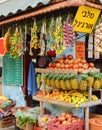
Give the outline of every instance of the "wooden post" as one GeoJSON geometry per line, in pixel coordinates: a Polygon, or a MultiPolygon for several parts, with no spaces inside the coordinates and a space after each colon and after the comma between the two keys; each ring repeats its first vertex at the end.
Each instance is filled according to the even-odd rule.
{"type": "Polygon", "coordinates": [[[85,130],[89,130],[89,107],[86,107],[85,110],[85,130]]]}
{"type": "Polygon", "coordinates": [[[40,101],[40,115],[43,115],[44,114],[44,110],[43,103],[44,102],[40,101]]]}

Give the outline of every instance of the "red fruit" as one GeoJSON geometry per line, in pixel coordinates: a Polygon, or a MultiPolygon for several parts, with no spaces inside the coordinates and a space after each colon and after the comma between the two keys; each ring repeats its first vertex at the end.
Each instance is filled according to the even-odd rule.
{"type": "Polygon", "coordinates": [[[67,113],[66,116],[67,119],[71,119],[72,117],[72,113],[67,113]]]}
{"type": "Polygon", "coordinates": [[[61,64],[65,62],[64,61],[62,58],[60,61],[61,64]]]}
{"type": "Polygon", "coordinates": [[[79,68],[83,67],[83,65],[84,64],[80,63],[78,65],[79,68]]]}
{"type": "Polygon", "coordinates": [[[63,53],[61,57],[61,58],[65,60],[66,58],[66,57],[63,53]]]}
{"type": "Polygon", "coordinates": [[[61,64],[60,66],[60,63],[56,63],[56,67],[59,68],[60,68],[61,64]]]}
{"type": "Polygon", "coordinates": [[[73,56],[69,54],[68,56],[67,54],[67,58],[70,60],[73,59],[73,56]]]}
{"type": "Polygon", "coordinates": [[[62,125],[66,125],[68,123],[65,119],[62,123],[62,125]]]}
{"type": "Polygon", "coordinates": [[[64,63],[63,65],[62,63],[60,66],[61,69],[64,69],[65,67],[64,63]]]}
{"type": "Polygon", "coordinates": [[[54,61],[52,64],[53,69],[54,68],[56,67],[56,63],[54,61]]]}
{"type": "Polygon", "coordinates": [[[94,65],[91,61],[89,64],[89,67],[93,68],[94,66],[94,65]]]}
{"type": "Polygon", "coordinates": [[[61,115],[62,116],[66,117],[66,113],[64,112],[62,112],[61,115]]]}
{"type": "Polygon", "coordinates": [[[84,64],[83,65],[83,69],[88,69],[88,64],[86,63],[84,64]]]}
{"type": "Polygon", "coordinates": [[[69,62],[68,58],[67,60],[66,58],[64,61],[65,64],[68,64],[69,62]]]}
{"type": "Polygon", "coordinates": [[[52,67],[52,63],[51,61],[48,65],[48,67],[52,67]]]}
{"type": "Polygon", "coordinates": [[[83,58],[81,62],[84,64],[88,62],[84,59],[83,58]]]}

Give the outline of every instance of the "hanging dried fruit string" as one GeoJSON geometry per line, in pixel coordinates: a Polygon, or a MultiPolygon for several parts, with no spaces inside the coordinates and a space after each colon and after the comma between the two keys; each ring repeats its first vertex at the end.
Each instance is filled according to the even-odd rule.
{"type": "Polygon", "coordinates": [[[71,23],[71,18],[69,17],[71,17],[68,13],[67,21],[64,21],[63,27],[64,35],[64,40],[66,44],[67,47],[73,47],[74,45],[75,33],[73,29],[73,25],[71,23]]]}
{"type": "Polygon", "coordinates": [[[45,44],[46,32],[46,21],[44,20],[41,28],[40,41],[39,42],[41,50],[40,54],[38,55],[43,56],[45,52],[45,49],[46,45],[45,47],[46,42],[45,44]]]}
{"type": "Polygon", "coordinates": [[[15,59],[19,58],[20,56],[24,54],[23,51],[23,40],[21,32],[21,28],[20,27],[20,31],[19,33],[17,26],[15,32],[11,38],[10,36],[10,56],[15,59]]]}
{"type": "Polygon", "coordinates": [[[48,34],[49,32],[49,46],[48,44],[49,48],[49,49],[53,49],[56,50],[55,37],[55,22],[54,17],[52,17],[51,22],[50,24],[48,34]]]}
{"type": "Polygon", "coordinates": [[[38,42],[37,29],[36,19],[34,19],[34,23],[32,28],[31,29],[31,39],[30,46],[30,50],[29,54],[32,55],[33,55],[32,48],[37,49],[38,49],[38,42]]]}
{"type": "Polygon", "coordinates": [[[57,16],[56,23],[55,36],[56,45],[57,47],[56,54],[61,54],[63,51],[63,30],[62,19],[60,15],[58,18],[57,16]]]}

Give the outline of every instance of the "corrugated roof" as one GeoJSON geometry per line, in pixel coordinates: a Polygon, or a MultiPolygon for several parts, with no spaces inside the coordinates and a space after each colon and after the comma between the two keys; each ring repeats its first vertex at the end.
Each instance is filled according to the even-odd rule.
{"type": "Polygon", "coordinates": [[[16,11],[22,10],[20,11],[24,11],[29,7],[35,8],[39,3],[41,3],[45,5],[49,3],[51,0],[0,0],[0,16],[5,16],[5,18],[8,14],[13,13],[11,14],[15,14],[18,12],[16,11]]]}

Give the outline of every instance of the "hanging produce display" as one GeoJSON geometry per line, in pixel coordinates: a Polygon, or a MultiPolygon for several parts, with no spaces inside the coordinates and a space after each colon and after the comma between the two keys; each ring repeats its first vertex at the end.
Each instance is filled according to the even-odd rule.
{"type": "Polygon", "coordinates": [[[32,48],[37,49],[38,49],[38,40],[37,31],[37,27],[36,20],[34,20],[34,23],[32,28],[31,29],[31,36],[30,49],[29,55],[33,56],[31,55],[33,55],[32,48]]]}
{"type": "Polygon", "coordinates": [[[5,53],[10,51],[10,42],[9,44],[10,36],[10,29],[7,29],[9,30],[5,33],[4,38],[4,45],[5,53]]]}
{"type": "Polygon", "coordinates": [[[61,54],[62,53],[64,48],[63,39],[63,28],[62,19],[60,15],[59,18],[58,16],[56,20],[55,33],[55,38],[56,50],[56,54],[61,54]]]}
{"type": "Polygon", "coordinates": [[[48,33],[49,35],[49,44],[48,48],[54,50],[56,50],[55,37],[55,21],[53,17],[52,18],[51,23],[50,24],[48,33]]]}
{"type": "Polygon", "coordinates": [[[97,50],[101,53],[102,53],[102,22],[101,22],[96,26],[95,33],[95,38],[94,43],[97,50]]]}
{"type": "Polygon", "coordinates": [[[66,44],[67,47],[73,47],[74,46],[75,34],[74,29],[73,31],[73,26],[70,21],[69,23],[70,20],[70,17],[69,14],[66,22],[65,20],[63,26],[64,36],[64,40],[66,44]]]}
{"type": "Polygon", "coordinates": [[[21,31],[21,27],[20,30],[20,32],[16,26],[16,28],[15,32],[11,38],[10,36],[10,56],[15,59],[19,58],[20,56],[24,54],[23,49],[23,40],[21,31]]]}
{"type": "Polygon", "coordinates": [[[39,55],[42,56],[45,54],[45,48],[46,44],[45,46],[46,42],[45,44],[46,32],[46,21],[43,21],[43,23],[41,29],[40,39],[39,42],[41,51],[39,55]]]}

